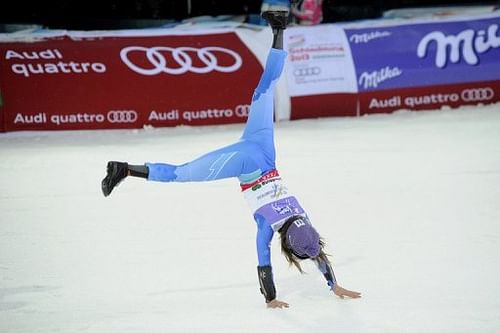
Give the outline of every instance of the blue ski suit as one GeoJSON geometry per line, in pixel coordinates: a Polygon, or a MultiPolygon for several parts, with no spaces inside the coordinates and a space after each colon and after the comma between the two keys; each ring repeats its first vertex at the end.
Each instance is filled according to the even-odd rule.
{"type": "MultiPolygon", "coordinates": [[[[271,49],[267,59],[265,69],[254,93],[247,122],[242,136],[238,142],[208,153],[190,162],[180,165],[174,165],[163,163],[146,163],[149,169],[149,175],[148,180],[167,182],[187,182],[208,181],[234,177],[238,177],[241,184],[251,183],[275,168],[275,161],[276,155],[274,143],[274,130],[273,126],[274,106],[274,88],[282,72],[287,54],[284,50],[271,49]]],[[[256,221],[258,225],[257,246],[258,258],[260,266],[270,265],[270,252],[269,245],[273,236],[273,230],[269,224],[260,219],[256,221]]]]}
{"type": "MultiPolygon", "coordinates": [[[[274,107],[274,88],[283,70],[287,52],[279,49],[271,48],[267,58],[265,68],[257,87],[254,92],[247,122],[240,140],[232,144],[208,153],[190,162],[179,165],[175,165],[163,163],[145,163],[149,170],[148,180],[166,182],[200,182],[237,177],[244,192],[252,196],[252,190],[268,187],[266,205],[257,204],[254,213],[254,218],[257,224],[257,250],[259,266],[271,266],[270,245],[274,232],[278,230],[289,217],[296,215],[307,216],[295,198],[286,192],[277,173],[275,164],[276,154],[274,142],[274,129],[273,125],[274,107]],[[275,181],[270,185],[270,178],[275,181]]],[[[318,263],[319,270],[324,273],[328,273],[329,265],[318,263]]],[[[329,286],[333,287],[334,281],[328,281],[329,286]]],[[[248,201],[258,200],[255,196],[248,201]]],[[[265,195],[260,195],[259,200],[265,195]]]]}

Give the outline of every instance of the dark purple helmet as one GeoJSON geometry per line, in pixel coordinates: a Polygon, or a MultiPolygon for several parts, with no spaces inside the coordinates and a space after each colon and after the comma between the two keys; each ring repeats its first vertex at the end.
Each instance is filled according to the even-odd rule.
{"type": "Polygon", "coordinates": [[[320,237],[318,233],[306,218],[299,216],[295,216],[291,221],[286,232],[286,243],[291,251],[298,257],[302,259],[312,258],[317,257],[320,253],[321,248],[320,243],[320,237]]]}

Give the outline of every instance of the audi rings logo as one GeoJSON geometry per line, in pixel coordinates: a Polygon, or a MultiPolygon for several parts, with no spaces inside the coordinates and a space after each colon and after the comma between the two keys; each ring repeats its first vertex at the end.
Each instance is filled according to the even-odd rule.
{"type": "Polygon", "coordinates": [[[226,73],[237,71],[242,65],[242,59],[239,54],[234,51],[220,47],[212,46],[200,48],[188,47],[179,47],[175,48],[163,46],[153,47],[148,48],[139,46],[130,46],[121,50],[120,55],[121,59],[129,68],[137,73],[150,76],[165,73],[173,75],[180,75],[189,72],[201,74],[208,73],[212,71],[216,71],[226,73]],[[130,60],[130,53],[140,52],[145,55],[147,60],[146,64],[139,64],[130,60]],[[233,62],[229,64],[221,64],[221,56],[226,58],[229,56],[233,62]],[[195,60],[198,65],[201,61],[201,65],[195,66],[195,60]]]}
{"type": "Polygon", "coordinates": [[[138,115],[136,111],[132,110],[112,110],[107,112],[107,120],[111,123],[133,123],[137,121],[138,117],[138,115]]]}
{"type": "Polygon", "coordinates": [[[235,114],[239,117],[248,117],[250,110],[250,105],[246,104],[244,105],[237,105],[235,108],[235,114]]]}
{"type": "Polygon", "coordinates": [[[488,101],[493,99],[495,95],[494,91],[491,87],[487,87],[485,88],[478,88],[466,89],[462,91],[461,96],[463,101],[468,102],[473,102],[488,101]]]}
{"type": "Polygon", "coordinates": [[[301,76],[299,77],[305,76],[309,76],[318,75],[321,73],[321,69],[318,67],[307,67],[303,68],[298,68],[293,71],[294,76],[301,76]]]}

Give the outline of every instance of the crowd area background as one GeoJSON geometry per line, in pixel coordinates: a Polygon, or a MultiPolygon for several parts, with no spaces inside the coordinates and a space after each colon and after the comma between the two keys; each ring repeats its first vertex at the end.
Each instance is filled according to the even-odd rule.
{"type": "MultiPolygon", "coordinates": [[[[248,23],[259,23],[261,10],[267,6],[279,6],[289,2],[285,0],[246,0],[242,1],[224,0],[142,0],[128,1],[110,0],[72,1],[53,0],[49,1],[5,1],[0,4],[0,32],[11,32],[29,25],[52,29],[87,30],[125,29],[159,27],[201,17],[237,20],[248,23]]],[[[312,23],[329,23],[378,18],[383,16],[386,11],[398,8],[450,6],[500,5],[500,1],[442,0],[376,0],[372,1],[362,0],[301,0],[296,3],[293,18],[293,23],[302,24],[312,24],[299,13],[313,8],[315,17],[320,18],[312,23]]]]}

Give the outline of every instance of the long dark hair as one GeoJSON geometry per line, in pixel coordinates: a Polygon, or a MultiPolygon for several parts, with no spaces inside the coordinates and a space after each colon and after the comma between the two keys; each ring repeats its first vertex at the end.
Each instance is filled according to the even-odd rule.
{"type": "Polygon", "coordinates": [[[320,237],[319,243],[320,247],[320,252],[318,256],[314,258],[300,256],[294,253],[287,243],[287,236],[286,238],[287,231],[290,225],[295,221],[304,218],[301,216],[294,216],[289,218],[278,231],[280,235],[281,247],[281,251],[290,265],[294,265],[298,269],[300,273],[304,273],[304,272],[300,264],[300,260],[308,259],[317,260],[321,260],[328,263],[330,262],[328,258],[329,254],[328,254],[323,250],[326,245],[324,239],[320,237]]]}

